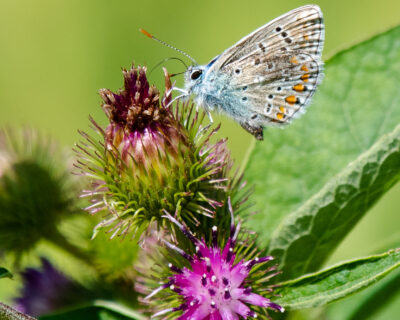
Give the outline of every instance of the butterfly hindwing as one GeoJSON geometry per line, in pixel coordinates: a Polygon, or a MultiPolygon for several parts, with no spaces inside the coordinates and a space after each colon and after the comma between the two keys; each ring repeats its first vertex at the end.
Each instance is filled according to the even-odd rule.
{"type": "Polygon", "coordinates": [[[273,124],[283,124],[287,123],[296,116],[304,112],[305,108],[309,103],[321,79],[322,73],[322,66],[314,57],[307,54],[289,53],[268,60],[266,63],[260,63],[260,67],[256,67],[256,75],[254,75],[254,70],[249,71],[244,67],[241,69],[243,81],[238,81],[232,75],[231,85],[239,93],[235,96],[239,98],[243,108],[247,110],[248,117],[247,121],[251,123],[262,125],[273,124]],[[263,71],[267,68],[268,72],[263,71]]]}

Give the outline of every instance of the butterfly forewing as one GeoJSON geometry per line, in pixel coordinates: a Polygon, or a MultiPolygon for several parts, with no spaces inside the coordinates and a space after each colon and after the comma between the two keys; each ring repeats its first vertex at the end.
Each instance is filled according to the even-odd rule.
{"type": "Polygon", "coordinates": [[[322,77],[322,65],[321,56],[324,38],[324,28],[322,14],[318,6],[309,5],[294,10],[274,20],[255,31],[241,40],[236,44],[222,53],[211,67],[209,72],[220,72],[229,75],[229,87],[236,92],[237,104],[241,103],[246,110],[246,126],[255,128],[272,123],[285,124],[296,115],[300,114],[309,103],[314,92],[322,77]]]}
{"type": "Polygon", "coordinates": [[[324,39],[324,27],[322,13],[319,7],[314,5],[308,5],[293,10],[275,19],[243,38],[234,45],[223,52],[218,58],[213,68],[218,69],[222,69],[226,66],[239,60],[244,59],[258,51],[271,54],[272,53],[278,54],[285,51],[300,50],[304,53],[320,56],[322,52],[324,39]]]}

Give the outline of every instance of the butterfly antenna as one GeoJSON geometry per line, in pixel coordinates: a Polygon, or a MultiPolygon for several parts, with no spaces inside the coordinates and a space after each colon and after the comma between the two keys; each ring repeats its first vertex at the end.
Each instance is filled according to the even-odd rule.
{"type": "MultiPolygon", "coordinates": [[[[160,66],[162,64],[167,61],[172,60],[177,60],[181,62],[185,67],[187,69],[188,67],[186,63],[181,59],[177,57],[168,57],[170,58],[166,58],[162,60],[162,61],[158,63],[150,70],[149,75],[150,76],[154,70],[160,66]]],[[[182,73],[179,73],[179,75],[180,74],[182,73]]],[[[178,74],[174,74],[177,75],[178,75],[178,74]]],[[[185,72],[181,72],[183,73],[185,72]]]]}
{"type": "Polygon", "coordinates": [[[194,63],[197,65],[198,64],[190,55],[183,51],[161,40],[155,37],[151,34],[145,30],[141,28],[138,30],[146,36],[152,39],[157,41],[165,46],[166,46],[182,54],[188,58],[194,63]]]}

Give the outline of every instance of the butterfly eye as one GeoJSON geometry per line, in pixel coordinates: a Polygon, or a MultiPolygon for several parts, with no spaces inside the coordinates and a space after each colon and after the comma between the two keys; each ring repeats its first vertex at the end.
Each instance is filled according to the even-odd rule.
{"type": "Polygon", "coordinates": [[[198,70],[194,71],[191,75],[191,79],[194,80],[198,79],[202,73],[202,70],[198,70]]]}

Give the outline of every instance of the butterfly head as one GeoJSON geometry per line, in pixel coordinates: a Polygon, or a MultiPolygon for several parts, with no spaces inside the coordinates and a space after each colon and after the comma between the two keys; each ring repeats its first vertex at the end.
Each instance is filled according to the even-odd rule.
{"type": "Polygon", "coordinates": [[[186,71],[185,74],[185,84],[186,90],[190,93],[192,93],[197,85],[202,82],[205,70],[205,66],[196,65],[194,66],[189,66],[186,71]]]}

